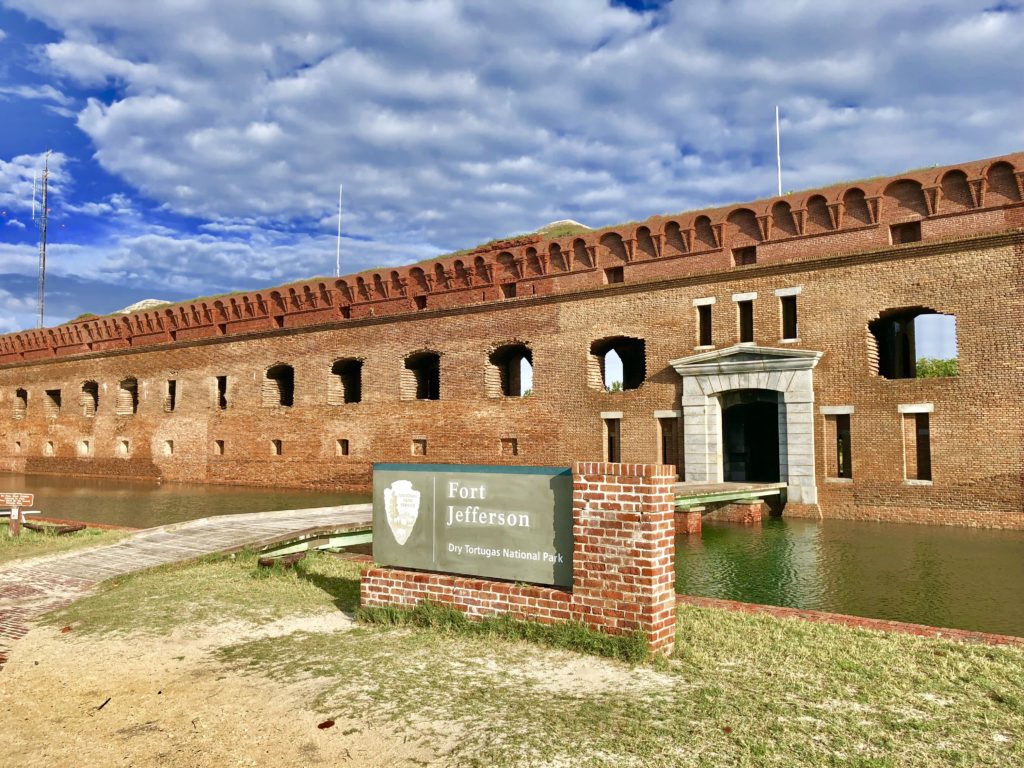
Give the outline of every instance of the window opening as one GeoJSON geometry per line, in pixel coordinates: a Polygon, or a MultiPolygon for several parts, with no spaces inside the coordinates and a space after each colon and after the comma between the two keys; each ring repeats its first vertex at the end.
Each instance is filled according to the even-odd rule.
{"type": "Polygon", "coordinates": [[[609,284],[624,283],[624,267],[613,267],[605,269],[605,282],[609,284]]]}
{"type": "Polygon", "coordinates": [[[940,314],[926,308],[917,307],[883,311],[879,317],[868,325],[873,346],[871,351],[877,355],[877,374],[887,379],[928,378],[958,376],[957,328],[955,316],[940,314]]]}
{"type": "Polygon", "coordinates": [[[851,418],[849,414],[826,415],[827,439],[832,443],[833,450],[828,463],[827,471],[828,476],[833,478],[852,479],[851,418]]]}
{"type": "Polygon", "coordinates": [[[488,359],[490,364],[486,373],[486,383],[489,396],[521,397],[532,391],[532,352],[529,347],[523,344],[509,344],[498,347],[490,354],[488,359]]]}
{"type": "Polygon", "coordinates": [[[890,226],[890,231],[891,243],[894,245],[914,242],[918,242],[922,240],[921,225],[921,221],[913,221],[900,224],[894,224],[890,226]]]}
{"type": "Polygon", "coordinates": [[[283,441],[279,439],[275,439],[271,441],[271,455],[277,456],[281,456],[283,452],[283,441]]]}
{"type": "Polygon", "coordinates": [[[228,399],[227,395],[228,385],[228,376],[216,376],[216,400],[218,409],[223,410],[228,407],[228,399]]]}
{"type": "Polygon", "coordinates": [[[336,455],[340,457],[349,456],[350,454],[350,444],[348,439],[337,439],[336,444],[336,455]]]}
{"type": "Polygon", "coordinates": [[[710,305],[697,306],[699,346],[710,346],[713,344],[712,335],[712,309],[710,305]]]}
{"type": "Polygon", "coordinates": [[[133,378],[123,379],[119,384],[115,408],[115,413],[120,416],[132,415],[137,413],[139,404],[138,385],[137,379],[133,378]]]}
{"type": "Polygon", "coordinates": [[[406,359],[403,373],[402,388],[403,399],[432,400],[440,400],[440,354],[433,352],[422,352],[411,355],[406,359]]]}
{"type": "Polygon", "coordinates": [[[502,283],[500,287],[502,298],[514,298],[517,294],[517,283],[502,283]]]}
{"type": "Polygon", "coordinates": [[[910,413],[904,414],[904,427],[906,480],[932,481],[932,473],[930,435],[930,413],[910,413]]]}
{"type": "Polygon", "coordinates": [[[424,438],[416,438],[411,441],[411,454],[414,456],[427,456],[427,440],[424,438]]]}
{"type": "Polygon", "coordinates": [[[679,444],[679,419],[675,417],[664,417],[658,419],[660,438],[660,463],[675,466],[677,471],[677,478],[681,473],[681,466],[679,444]]]}
{"type": "Polygon", "coordinates": [[[214,455],[222,456],[225,452],[225,441],[219,439],[213,441],[213,449],[214,455]]]}
{"type": "Polygon", "coordinates": [[[621,461],[621,433],[620,424],[621,420],[617,418],[604,419],[605,428],[606,444],[605,449],[606,461],[610,463],[617,463],[621,461]]]}
{"type": "Polygon", "coordinates": [[[334,362],[331,369],[331,376],[328,389],[328,405],[338,405],[361,402],[361,378],[363,361],[358,359],[342,359],[334,362]]]}
{"type": "Polygon", "coordinates": [[[756,263],[756,256],[757,246],[745,246],[747,247],[736,248],[732,250],[733,262],[734,266],[752,265],[756,263]]]}
{"type": "Polygon", "coordinates": [[[177,398],[177,384],[176,380],[167,380],[166,384],[164,400],[164,410],[169,413],[175,411],[177,398]]]}
{"type": "Polygon", "coordinates": [[[280,364],[271,367],[266,372],[262,389],[262,403],[264,407],[271,407],[276,406],[289,407],[293,406],[294,400],[295,378],[293,366],[280,364]]]}
{"type": "Polygon", "coordinates": [[[628,337],[612,337],[591,342],[588,377],[591,388],[613,392],[636,389],[642,385],[646,377],[646,364],[645,341],[641,339],[628,337]]]}
{"type": "Polygon", "coordinates": [[[82,384],[80,396],[80,404],[83,416],[87,418],[93,418],[98,410],[99,392],[98,382],[93,381],[87,381],[82,384]]]}
{"type": "Polygon", "coordinates": [[[499,447],[501,455],[508,456],[517,456],[519,452],[518,449],[518,440],[514,437],[505,437],[500,439],[500,443],[499,447]]]}
{"type": "Polygon", "coordinates": [[[20,420],[25,418],[27,412],[28,400],[28,391],[20,388],[15,391],[15,395],[12,408],[12,417],[16,420],[20,420]]]}
{"type": "Polygon", "coordinates": [[[782,339],[794,340],[798,338],[797,303],[797,296],[784,296],[780,297],[782,322],[782,339]]]}
{"type": "Polygon", "coordinates": [[[737,301],[739,328],[739,339],[741,343],[754,342],[753,300],[737,301]]]}
{"type": "Polygon", "coordinates": [[[62,404],[62,395],[60,389],[45,390],[45,396],[44,407],[48,418],[58,418],[62,404]]]}

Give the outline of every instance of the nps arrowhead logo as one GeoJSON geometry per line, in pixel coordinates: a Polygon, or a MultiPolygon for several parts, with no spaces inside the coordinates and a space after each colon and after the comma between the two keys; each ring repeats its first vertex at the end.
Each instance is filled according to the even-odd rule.
{"type": "Polygon", "coordinates": [[[411,534],[417,520],[421,495],[419,491],[414,490],[410,481],[404,480],[397,480],[384,490],[384,503],[387,521],[396,540],[399,545],[404,545],[411,534]]]}

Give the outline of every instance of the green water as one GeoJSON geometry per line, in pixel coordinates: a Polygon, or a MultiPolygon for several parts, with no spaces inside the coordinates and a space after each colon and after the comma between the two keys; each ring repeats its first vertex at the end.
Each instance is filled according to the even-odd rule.
{"type": "MultiPolygon", "coordinates": [[[[706,522],[701,536],[677,537],[676,591],[686,594],[1024,636],[1024,531],[997,531],[948,527],[827,520],[768,518],[761,527],[706,522]]],[[[368,495],[250,487],[133,482],[0,473],[0,491],[34,491],[37,509],[48,516],[141,528],[208,516],[368,502],[368,495]]]]}
{"type": "Polygon", "coordinates": [[[168,483],[160,484],[114,480],[0,473],[0,491],[25,491],[35,493],[35,508],[45,516],[140,528],[223,514],[237,514],[285,509],[308,508],[366,502],[370,501],[370,495],[284,489],[168,483]]]}
{"type": "Polygon", "coordinates": [[[828,520],[822,521],[770,518],[760,527],[721,523],[705,523],[702,535],[677,537],[676,578],[678,593],[950,627],[1024,636],[1024,531],[1000,531],[934,526],[828,520]]]}

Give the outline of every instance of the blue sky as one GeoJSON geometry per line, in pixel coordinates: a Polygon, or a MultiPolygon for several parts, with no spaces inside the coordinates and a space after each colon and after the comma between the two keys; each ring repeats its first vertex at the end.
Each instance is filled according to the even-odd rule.
{"type": "Polygon", "coordinates": [[[415,261],[569,217],[596,226],[771,195],[775,189],[773,106],[782,106],[784,188],[797,189],[928,165],[952,163],[1024,149],[1024,10],[1019,3],[905,0],[888,5],[829,0],[771,3],[749,0],[704,3],[580,0],[477,3],[452,0],[235,0],[139,3],[135,0],[0,1],[0,332],[35,325],[36,235],[30,217],[32,175],[47,148],[54,151],[47,323],[114,310],[144,298],[180,299],[333,273],[338,183],[345,183],[343,272],[415,261]]]}

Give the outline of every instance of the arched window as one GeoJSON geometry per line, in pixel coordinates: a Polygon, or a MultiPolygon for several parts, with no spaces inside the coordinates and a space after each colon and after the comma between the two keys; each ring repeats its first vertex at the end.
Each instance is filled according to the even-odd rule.
{"type": "Polygon", "coordinates": [[[295,377],[293,366],[285,364],[278,364],[267,369],[262,386],[262,406],[267,407],[279,406],[286,407],[291,407],[294,403],[295,377]]]}
{"type": "Polygon", "coordinates": [[[363,363],[360,359],[349,358],[336,360],[332,366],[328,389],[328,405],[338,405],[361,402],[362,384],[361,380],[363,363]]]}
{"type": "Polygon", "coordinates": [[[25,418],[27,412],[28,402],[28,394],[27,390],[20,388],[15,391],[15,394],[12,409],[12,418],[16,420],[20,420],[25,418]]]}
{"type": "Polygon", "coordinates": [[[99,387],[97,382],[93,381],[87,381],[82,384],[79,402],[82,411],[82,415],[86,418],[93,418],[98,410],[99,394],[99,387]]]}
{"type": "Polygon", "coordinates": [[[492,397],[522,397],[532,389],[532,352],[527,345],[519,343],[501,345],[489,354],[487,371],[485,379],[488,395],[492,397]]]}
{"type": "Polygon", "coordinates": [[[122,380],[119,384],[115,406],[115,414],[122,416],[137,414],[139,404],[138,385],[137,379],[132,377],[122,380]]]}
{"type": "Polygon", "coordinates": [[[401,399],[406,400],[440,400],[440,354],[430,351],[423,351],[411,355],[406,358],[401,378],[401,399]]]}
{"type": "Polygon", "coordinates": [[[593,388],[608,391],[631,390],[640,387],[646,378],[646,356],[644,339],[618,336],[598,340],[591,343],[588,370],[588,384],[593,388]]]}

